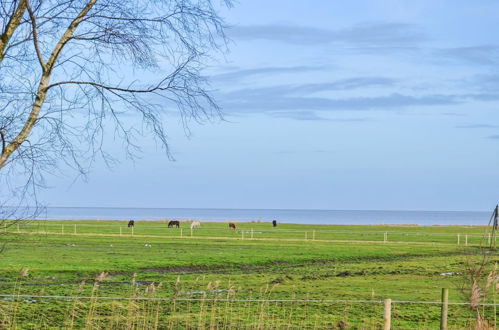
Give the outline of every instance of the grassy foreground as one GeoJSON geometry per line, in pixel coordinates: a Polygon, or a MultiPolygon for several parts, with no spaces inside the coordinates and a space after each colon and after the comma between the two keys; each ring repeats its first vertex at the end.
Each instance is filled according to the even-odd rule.
{"type": "MultiPolygon", "coordinates": [[[[385,298],[404,301],[439,301],[441,287],[450,288],[450,302],[461,302],[466,300],[460,289],[465,283],[460,275],[473,252],[484,238],[484,227],[404,226],[332,226],[280,224],[275,229],[268,223],[238,223],[236,231],[230,230],[225,223],[205,223],[191,234],[188,223],[182,223],[182,229],[166,228],[165,222],[138,222],[132,232],[123,221],[52,221],[22,223],[7,229],[0,238],[8,244],[0,256],[0,294],[9,295],[75,296],[84,298],[4,297],[0,299],[1,325],[7,328],[45,328],[55,327],[78,328],[284,328],[380,328],[383,320],[383,305],[379,303],[329,302],[301,301],[306,300],[381,300],[385,298]],[[131,300],[101,300],[97,297],[135,298],[131,300]],[[178,298],[174,302],[156,298],[178,298]],[[145,297],[154,298],[150,300],[134,299],[145,297]]],[[[440,305],[394,303],[392,326],[401,329],[438,329],[440,305]]],[[[449,328],[461,329],[470,327],[473,321],[468,306],[451,305],[449,309],[449,328]]],[[[483,313],[493,323],[497,312],[491,307],[484,307],[483,313]]],[[[489,265],[499,260],[496,254],[490,254],[489,265]]]]}

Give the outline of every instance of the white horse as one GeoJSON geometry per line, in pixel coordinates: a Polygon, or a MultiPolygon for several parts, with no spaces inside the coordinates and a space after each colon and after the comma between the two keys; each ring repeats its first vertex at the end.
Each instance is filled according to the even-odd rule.
{"type": "Polygon", "coordinates": [[[190,228],[192,229],[198,227],[202,226],[201,225],[200,221],[193,221],[191,224],[190,228]]]}

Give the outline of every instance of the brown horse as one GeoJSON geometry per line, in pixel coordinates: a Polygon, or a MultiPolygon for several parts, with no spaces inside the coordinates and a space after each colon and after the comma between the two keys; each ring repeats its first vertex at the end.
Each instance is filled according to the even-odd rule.
{"type": "Polygon", "coordinates": [[[234,230],[236,230],[236,227],[235,223],[229,223],[229,228],[230,228],[234,230]]]}

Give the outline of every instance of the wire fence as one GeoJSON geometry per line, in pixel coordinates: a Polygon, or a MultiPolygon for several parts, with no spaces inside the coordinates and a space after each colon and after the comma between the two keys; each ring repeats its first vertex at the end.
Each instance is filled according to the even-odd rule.
{"type": "MultiPolygon", "coordinates": [[[[108,296],[76,296],[54,295],[11,294],[0,294],[1,298],[23,299],[26,298],[53,299],[78,300],[104,300],[147,301],[190,301],[219,302],[255,302],[259,303],[270,302],[295,303],[338,303],[383,304],[386,300],[356,300],[334,299],[248,299],[226,298],[190,298],[168,297],[130,297],[108,296]]],[[[475,306],[499,306],[499,303],[480,303],[472,304],[469,302],[453,302],[431,301],[390,300],[393,303],[404,304],[437,305],[448,304],[446,305],[475,306]]]]}
{"type": "MultiPolygon", "coordinates": [[[[5,328],[34,328],[55,327],[96,329],[101,328],[117,329],[124,328],[159,329],[301,329],[309,328],[318,329],[350,328],[373,329],[387,328],[408,329],[434,329],[442,326],[442,313],[445,309],[445,324],[448,329],[474,328],[477,321],[476,315],[467,302],[410,301],[385,299],[381,300],[307,299],[266,299],[215,297],[194,298],[141,296],[127,297],[82,296],[14,295],[0,295],[0,327],[5,328]]],[[[497,303],[483,303],[473,307],[481,309],[481,321],[493,328],[496,326],[497,303]]]]}

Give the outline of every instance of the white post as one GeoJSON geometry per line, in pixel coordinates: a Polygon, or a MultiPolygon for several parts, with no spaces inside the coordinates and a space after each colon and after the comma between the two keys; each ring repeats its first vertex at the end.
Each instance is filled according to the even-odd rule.
{"type": "Polygon", "coordinates": [[[184,229],[180,228],[180,236],[182,239],[183,235],[183,230],[184,229]]]}
{"type": "Polygon", "coordinates": [[[251,228],[251,239],[253,239],[254,233],[253,228],[251,228]]]}
{"type": "Polygon", "coordinates": [[[465,244],[467,247],[468,243],[468,236],[466,233],[465,238],[465,244]]]}
{"type": "Polygon", "coordinates": [[[315,230],[313,230],[313,238],[311,239],[315,240],[315,230]]]}
{"type": "Polygon", "coordinates": [[[491,241],[491,233],[488,233],[488,244],[490,247],[491,241]]]}
{"type": "Polygon", "coordinates": [[[457,234],[457,244],[460,245],[460,234],[457,234]]]}

